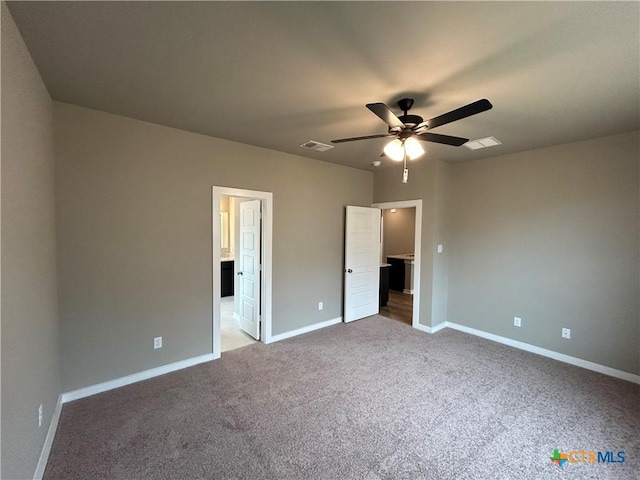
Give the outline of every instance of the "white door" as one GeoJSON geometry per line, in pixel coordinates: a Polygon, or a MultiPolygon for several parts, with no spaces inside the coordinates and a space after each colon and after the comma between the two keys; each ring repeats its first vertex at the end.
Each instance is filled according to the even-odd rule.
{"type": "Polygon", "coordinates": [[[380,225],[381,210],[376,208],[347,206],[346,215],[345,264],[344,322],[350,322],[379,312],[380,225]]]}
{"type": "Polygon", "coordinates": [[[261,230],[261,200],[256,200],[240,203],[240,231],[238,277],[239,297],[240,323],[241,329],[257,340],[260,338],[260,298],[261,230]]]}

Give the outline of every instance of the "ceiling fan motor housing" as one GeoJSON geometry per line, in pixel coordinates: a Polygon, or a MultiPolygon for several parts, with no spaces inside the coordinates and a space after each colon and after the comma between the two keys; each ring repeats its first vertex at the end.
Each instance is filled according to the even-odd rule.
{"type": "Polygon", "coordinates": [[[407,126],[413,127],[423,122],[423,118],[421,116],[408,114],[404,115],[397,117],[407,126]]]}
{"type": "Polygon", "coordinates": [[[407,127],[411,128],[416,126],[423,122],[423,118],[417,115],[411,115],[407,113],[412,107],[414,103],[414,100],[410,98],[403,98],[397,102],[399,108],[403,111],[403,115],[397,118],[407,127]]]}

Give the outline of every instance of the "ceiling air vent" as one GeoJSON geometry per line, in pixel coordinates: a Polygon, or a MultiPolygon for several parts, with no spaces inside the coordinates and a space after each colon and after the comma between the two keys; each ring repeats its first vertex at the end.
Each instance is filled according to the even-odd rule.
{"type": "Polygon", "coordinates": [[[323,152],[331,149],[335,147],[334,146],[325,144],[319,142],[313,141],[308,141],[299,146],[316,151],[323,152]]]}
{"type": "Polygon", "coordinates": [[[481,139],[469,141],[464,144],[464,146],[472,150],[475,150],[495,146],[503,144],[494,137],[486,137],[481,139]]]}

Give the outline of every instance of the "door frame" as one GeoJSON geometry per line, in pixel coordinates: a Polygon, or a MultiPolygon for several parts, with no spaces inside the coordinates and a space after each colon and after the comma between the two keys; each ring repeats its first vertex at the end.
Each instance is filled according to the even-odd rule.
{"type": "Polygon", "coordinates": [[[235,197],[260,200],[262,207],[261,240],[261,257],[262,261],[260,295],[261,323],[261,341],[266,344],[271,343],[272,331],[272,266],[273,224],[273,192],[256,191],[229,187],[212,186],[212,306],[213,310],[212,317],[212,347],[213,359],[221,358],[221,315],[220,308],[221,302],[220,281],[221,270],[220,220],[220,201],[222,197],[235,197]]]}
{"type": "Polygon", "coordinates": [[[415,233],[414,238],[415,252],[413,274],[413,282],[414,290],[413,301],[412,324],[412,328],[419,328],[420,286],[422,231],[422,198],[416,200],[396,201],[377,203],[372,204],[373,207],[383,210],[394,208],[411,208],[415,207],[415,233]]]}

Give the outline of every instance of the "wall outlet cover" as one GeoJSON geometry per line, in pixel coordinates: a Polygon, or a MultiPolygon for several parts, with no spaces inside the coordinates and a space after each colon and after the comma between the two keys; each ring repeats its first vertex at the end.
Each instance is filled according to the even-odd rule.
{"type": "Polygon", "coordinates": [[[521,326],[522,319],[519,317],[514,317],[514,326],[518,327],[522,327],[521,326]]]}
{"type": "Polygon", "coordinates": [[[569,339],[571,338],[571,330],[568,328],[562,328],[562,338],[569,339]]]}
{"type": "Polygon", "coordinates": [[[154,340],[154,349],[157,349],[162,348],[162,337],[155,337],[154,340]]]}

